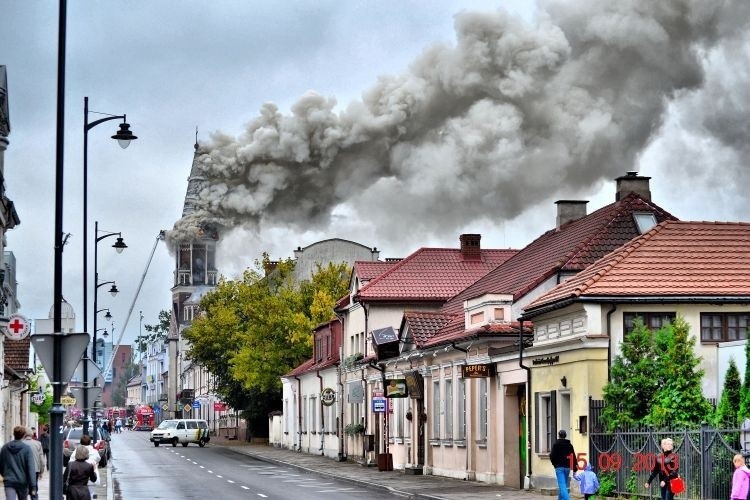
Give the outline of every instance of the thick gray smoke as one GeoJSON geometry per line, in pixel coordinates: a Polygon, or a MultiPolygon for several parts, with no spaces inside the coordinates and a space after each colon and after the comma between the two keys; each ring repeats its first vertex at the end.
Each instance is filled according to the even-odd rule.
{"type": "MultiPolygon", "coordinates": [[[[189,234],[201,218],[224,226],[327,228],[334,208],[344,203],[376,226],[381,240],[403,232],[430,234],[454,230],[477,218],[509,219],[557,192],[566,196],[637,167],[638,156],[661,128],[670,102],[703,88],[707,59],[720,44],[744,53],[747,41],[741,39],[750,17],[746,0],[623,0],[616,2],[579,0],[544,2],[537,24],[532,28],[504,12],[460,13],[454,18],[458,44],[431,46],[414,61],[405,75],[383,77],[357,101],[337,113],[335,100],[310,92],[293,104],[291,115],[282,115],[274,104],[265,104],[240,138],[216,134],[199,160],[206,184],[199,197],[200,213],[176,223],[173,239],[189,234]]],[[[747,148],[747,115],[736,116],[737,107],[726,102],[705,118],[705,130],[747,148]],[[745,123],[742,137],[731,137],[721,115],[745,123]]],[[[743,67],[744,88],[747,93],[747,67],[743,67]]]]}

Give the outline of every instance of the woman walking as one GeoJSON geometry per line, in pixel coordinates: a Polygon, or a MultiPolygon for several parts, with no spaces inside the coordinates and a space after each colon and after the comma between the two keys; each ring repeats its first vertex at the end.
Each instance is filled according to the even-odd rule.
{"type": "Polygon", "coordinates": [[[87,461],[89,457],[89,451],[87,447],[83,445],[79,445],[75,451],[75,460],[70,462],[64,473],[63,479],[64,489],[67,500],[90,500],[90,494],[88,486],[88,480],[97,481],[97,475],[92,464],[87,461]]]}

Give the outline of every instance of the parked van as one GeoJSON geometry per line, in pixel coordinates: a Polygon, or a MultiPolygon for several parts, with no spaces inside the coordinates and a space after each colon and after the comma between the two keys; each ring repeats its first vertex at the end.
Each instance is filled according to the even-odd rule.
{"type": "Polygon", "coordinates": [[[162,443],[171,443],[174,448],[179,442],[183,447],[187,447],[191,443],[195,443],[202,447],[210,440],[209,429],[206,421],[198,419],[169,419],[161,422],[157,428],[150,432],[150,440],[156,448],[162,443]]]}

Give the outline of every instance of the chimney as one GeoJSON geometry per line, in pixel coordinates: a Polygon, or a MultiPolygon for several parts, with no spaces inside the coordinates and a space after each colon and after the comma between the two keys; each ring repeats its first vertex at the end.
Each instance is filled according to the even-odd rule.
{"type": "Polygon", "coordinates": [[[650,177],[646,177],[638,176],[638,172],[634,171],[628,171],[625,176],[623,176],[616,178],[616,202],[627,196],[629,193],[633,192],[649,202],[651,199],[651,193],[649,187],[649,183],[650,177]]]}
{"type": "Polygon", "coordinates": [[[460,236],[461,252],[463,260],[481,260],[481,245],[480,247],[481,234],[462,234],[460,236]]]}
{"type": "Polygon", "coordinates": [[[577,220],[586,216],[587,214],[586,205],[589,201],[581,200],[559,200],[554,203],[557,204],[557,214],[556,225],[557,229],[569,222],[577,220]]]}

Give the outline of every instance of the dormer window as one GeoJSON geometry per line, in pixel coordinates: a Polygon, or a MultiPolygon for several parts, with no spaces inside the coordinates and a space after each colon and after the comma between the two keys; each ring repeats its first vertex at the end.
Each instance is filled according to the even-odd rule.
{"type": "Polygon", "coordinates": [[[505,308],[494,308],[493,320],[498,321],[504,321],[505,319],[505,308]]]}
{"type": "Polygon", "coordinates": [[[639,232],[641,235],[653,228],[657,223],[656,219],[654,214],[649,212],[634,212],[633,216],[639,232]]]}

